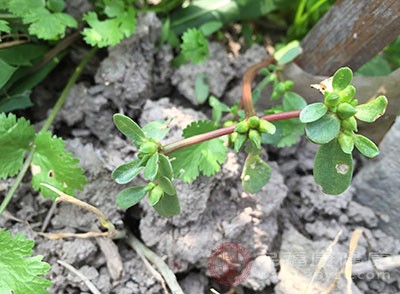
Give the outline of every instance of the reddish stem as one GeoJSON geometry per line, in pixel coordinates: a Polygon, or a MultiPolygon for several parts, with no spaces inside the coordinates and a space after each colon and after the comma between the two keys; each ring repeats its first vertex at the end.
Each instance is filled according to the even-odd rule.
{"type": "MultiPolygon", "coordinates": [[[[165,155],[166,154],[170,153],[182,148],[213,139],[219,137],[233,133],[236,125],[231,126],[222,128],[216,130],[201,134],[191,137],[163,146],[162,151],[165,155]]],[[[298,118],[300,114],[300,110],[293,111],[285,112],[280,113],[267,115],[260,117],[262,119],[270,121],[270,122],[275,121],[289,119],[294,118],[298,118]]]]}
{"type": "Polygon", "coordinates": [[[272,64],[276,61],[275,60],[272,56],[254,65],[247,69],[243,77],[242,84],[242,98],[241,105],[242,105],[244,109],[246,114],[246,118],[248,118],[255,115],[255,113],[252,98],[252,88],[251,90],[252,83],[256,75],[259,70],[272,64]]]}

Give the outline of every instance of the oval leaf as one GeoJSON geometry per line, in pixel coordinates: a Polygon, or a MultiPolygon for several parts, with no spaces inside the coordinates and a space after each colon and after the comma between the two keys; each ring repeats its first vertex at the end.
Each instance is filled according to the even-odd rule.
{"type": "Polygon", "coordinates": [[[127,188],[123,190],[117,195],[116,199],[116,203],[118,207],[125,209],[131,207],[139,202],[146,194],[148,190],[147,186],[136,186],[138,187],[133,187],[127,188]]]}
{"type": "Polygon", "coordinates": [[[114,114],[113,119],[115,124],[119,131],[131,140],[132,140],[135,145],[138,146],[142,143],[143,139],[145,139],[145,136],[142,130],[139,125],[135,123],[132,119],[127,116],[120,114],[114,114]]]}
{"type": "Polygon", "coordinates": [[[345,67],[338,69],[335,73],[333,77],[332,84],[333,89],[336,91],[341,91],[345,89],[350,83],[353,77],[353,74],[350,68],[346,67],[345,67]]]}
{"type": "Polygon", "coordinates": [[[334,140],[329,143],[322,145],[319,149],[315,157],[314,164],[314,176],[315,180],[322,188],[324,193],[332,195],[337,195],[345,191],[348,187],[351,181],[353,170],[353,166],[352,155],[343,152],[337,140],[334,140]]]}
{"type": "Polygon", "coordinates": [[[319,144],[325,144],[329,142],[335,138],[339,134],[340,128],[340,120],[333,113],[329,113],[320,118],[319,120],[306,124],[305,129],[307,137],[313,142],[319,144]]]}
{"type": "Polygon", "coordinates": [[[351,154],[354,148],[354,141],[353,136],[346,133],[341,133],[338,137],[338,141],[343,152],[349,154],[351,154]]]}
{"type": "Polygon", "coordinates": [[[386,107],[388,103],[388,101],[386,97],[382,95],[371,101],[369,103],[363,104],[356,106],[357,112],[355,115],[359,120],[366,122],[373,122],[385,113],[386,107]]]}
{"type": "Polygon", "coordinates": [[[166,217],[171,217],[180,213],[180,207],[179,200],[176,194],[172,195],[167,195],[163,194],[165,195],[153,206],[154,208],[161,216],[166,217]]]}
{"type": "Polygon", "coordinates": [[[367,157],[372,158],[378,155],[379,154],[379,150],[377,146],[369,139],[361,135],[358,134],[354,136],[354,143],[356,147],[363,155],[367,157]]]}
{"type": "Polygon", "coordinates": [[[118,166],[112,173],[112,178],[119,184],[124,184],[128,183],[134,179],[140,172],[143,168],[143,167],[139,165],[141,164],[141,160],[137,159],[128,163],[118,166]]]}
{"type": "Polygon", "coordinates": [[[295,40],[291,42],[284,47],[278,50],[274,53],[274,58],[277,60],[278,64],[283,65],[288,63],[292,61],[303,52],[299,42],[295,40]]]}
{"type": "Polygon", "coordinates": [[[249,153],[246,160],[241,177],[243,186],[246,191],[250,193],[256,193],[260,191],[268,182],[271,176],[271,169],[269,165],[260,158],[258,154],[249,153]]]}
{"type": "Polygon", "coordinates": [[[149,159],[146,164],[145,170],[144,173],[145,178],[151,181],[153,181],[155,178],[158,172],[158,164],[159,156],[158,152],[155,152],[149,159]]]}
{"type": "Polygon", "coordinates": [[[162,176],[164,176],[170,179],[172,179],[173,175],[173,171],[171,163],[168,157],[163,154],[159,154],[159,174],[162,176]]]}
{"type": "Polygon", "coordinates": [[[323,103],[317,102],[319,103],[314,103],[306,106],[301,112],[299,117],[301,122],[304,123],[308,123],[313,122],[319,119],[325,115],[328,109],[327,108],[325,104],[323,103]]]}
{"type": "Polygon", "coordinates": [[[174,185],[173,184],[170,179],[164,176],[157,178],[158,183],[164,192],[170,195],[172,195],[176,194],[176,190],[174,185]]]}

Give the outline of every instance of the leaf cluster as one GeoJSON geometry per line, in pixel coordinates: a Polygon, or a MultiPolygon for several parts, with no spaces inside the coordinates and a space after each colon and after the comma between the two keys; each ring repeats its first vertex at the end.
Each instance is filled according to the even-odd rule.
{"type": "Polygon", "coordinates": [[[300,114],[300,121],[304,123],[307,137],[313,142],[322,145],[319,150],[316,156],[314,170],[315,180],[322,186],[325,193],[332,194],[338,194],[347,189],[352,177],[353,166],[352,157],[352,153],[355,146],[365,157],[376,157],[379,153],[378,147],[369,139],[357,133],[357,119],[366,122],[373,122],[384,114],[388,102],[385,96],[380,96],[373,100],[367,103],[358,105],[358,101],[355,97],[356,91],[355,87],[350,84],[353,76],[351,69],[345,67],[337,70],[333,77],[323,82],[317,86],[324,95],[324,102],[313,103],[305,107],[300,114]]]}
{"type": "Polygon", "coordinates": [[[86,179],[83,174],[84,172],[78,165],[79,160],[72,157],[72,154],[66,151],[64,141],[48,132],[43,132],[35,133],[34,127],[26,119],[22,118],[17,119],[14,114],[10,114],[0,113],[0,179],[4,179],[16,175],[23,166],[24,157],[27,152],[33,152],[33,157],[31,165],[32,179],[32,185],[35,190],[40,190],[44,197],[50,197],[53,201],[59,195],[41,185],[43,183],[53,186],[65,193],[74,195],[75,190],[81,190],[86,183],[86,179]]]}

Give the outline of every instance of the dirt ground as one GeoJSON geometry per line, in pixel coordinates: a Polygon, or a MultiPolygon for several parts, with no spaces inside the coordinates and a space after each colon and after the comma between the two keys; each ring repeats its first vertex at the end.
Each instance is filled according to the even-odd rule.
{"type": "MultiPolygon", "coordinates": [[[[312,177],[313,160],[317,147],[303,139],[293,147],[280,149],[269,147],[263,154],[273,168],[272,178],[262,191],[254,195],[246,193],[241,186],[240,175],[245,155],[230,152],[222,170],[212,178],[201,177],[190,185],[177,181],[177,188],[183,213],[170,219],[159,217],[144,199],[137,207],[124,211],[117,208],[114,201],[116,195],[123,187],[111,180],[111,171],[120,164],[134,157],[136,150],[121,136],[112,123],[112,115],[116,112],[123,112],[143,124],[153,120],[171,118],[171,131],[165,142],[175,141],[180,138],[182,129],[193,120],[210,118],[210,108],[195,104],[194,83],[197,74],[204,73],[208,78],[211,93],[228,103],[240,97],[240,80],[246,68],[266,57],[263,47],[255,45],[236,59],[227,52],[221,43],[210,44],[211,59],[203,65],[188,64],[176,69],[169,65],[174,56],[171,48],[167,46],[157,47],[161,23],[153,14],[139,15],[136,34],[113,48],[99,54],[72,91],[54,126],[54,132],[66,139],[68,149],[79,158],[88,178],[88,184],[77,197],[100,208],[118,228],[126,227],[167,262],[176,275],[185,293],[210,293],[210,287],[223,293],[229,289],[211,280],[208,265],[208,257],[219,244],[230,241],[240,244],[247,249],[253,260],[252,268],[247,279],[237,287],[236,293],[303,293],[308,286],[311,293],[321,293],[328,287],[345,264],[352,232],[361,227],[368,239],[361,239],[354,256],[354,262],[368,262],[368,256],[380,257],[398,255],[400,251],[400,240],[396,230],[385,225],[390,221],[393,205],[388,205],[385,212],[369,205],[366,183],[376,168],[368,173],[371,164],[379,165],[379,159],[371,162],[358,160],[354,184],[341,196],[325,196],[312,177]],[[324,266],[310,283],[319,261],[340,230],[340,235],[324,266]]],[[[90,293],[85,284],[56,261],[63,260],[78,269],[103,293],[163,293],[161,285],[137,255],[123,241],[109,242],[99,239],[85,239],[49,240],[34,233],[43,229],[47,232],[82,232],[92,230],[97,221],[93,216],[68,204],[60,204],[49,213],[52,203],[33,192],[28,177],[7,209],[13,216],[28,222],[31,226],[5,217],[0,217],[0,227],[11,229],[13,233],[22,232],[36,241],[35,254],[41,254],[52,266],[48,277],[54,282],[49,293],[90,293]],[[111,252],[119,252],[112,262],[105,256],[111,252]]],[[[353,293],[399,293],[400,272],[396,269],[383,272],[369,271],[353,276],[353,293]]],[[[58,94],[51,77],[34,92],[39,105],[48,105],[58,94]]],[[[345,293],[346,281],[343,274],[338,279],[332,293],[345,293]]],[[[83,49],[75,49],[65,68],[69,67],[78,61],[83,49]]],[[[12,181],[0,182],[0,191],[7,191],[12,181]]],[[[385,185],[398,185],[398,179],[393,178],[385,185]]],[[[386,142],[391,154],[396,142],[386,142]]],[[[34,117],[41,118],[45,113],[35,112],[34,117]]],[[[144,181],[138,177],[134,184],[144,181]]]]}

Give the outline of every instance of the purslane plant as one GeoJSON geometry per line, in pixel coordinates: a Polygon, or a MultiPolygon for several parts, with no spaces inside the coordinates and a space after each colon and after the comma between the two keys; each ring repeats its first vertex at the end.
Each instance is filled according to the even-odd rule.
{"type": "MultiPolygon", "coordinates": [[[[353,174],[353,164],[352,153],[355,146],[366,157],[373,157],[379,154],[377,146],[369,139],[357,133],[357,119],[366,122],[373,122],[384,113],[388,102],[385,96],[381,96],[365,104],[359,105],[355,98],[356,88],[350,84],[353,76],[352,72],[348,67],[341,68],[329,79],[322,82],[318,87],[325,98],[322,102],[306,105],[304,99],[288,90],[294,85],[278,78],[281,67],[272,57],[249,68],[243,78],[242,106],[244,110],[244,117],[236,115],[237,121],[230,120],[220,129],[211,121],[194,121],[183,130],[183,140],[164,145],[160,142],[168,133],[168,122],[157,121],[149,123],[142,128],[130,118],[121,114],[114,114],[114,124],[138,148],[137,159],[117,167],[111,175],[118,184],[126,184],[130,182],[143,171],[144,178],[150,182],[146,185],[126,188],[117,195],[115,203],[122,208],[128,208],[136,204],[147,195],[149,204],[162,216],[169,217],[180,213],[179,202],[173,182],[179,178],[186,182],[191,182],[201,175],[211,176],[218,172],[226,157],[228,147],[232,147],[236,153],[243,149],[248,154],[243,169],[241,178],[244,189],[251,193],[258,193],[271,177],[271,167],[261,158],[262,144],[271,142],[270,138],[280,131],[280,138],[271,141],[279,146],[280,139],[289,138],[287,145],[293,144],[304,131],[308,139],[314,143],[321,145],[315,157],[314,168],[315,181],[320,185],[326,194],[336,195],[345,191],[349,185],[353,174]],[[267,75],[273,84],[273,100],[282,96],[282,105],[266,111],[267,115],[257,115],[253,107],[251,84],[256,73],[266,67],[270,69],[267,75]],[[287,129],[292,129],[297,129],[297,134],[287,133],[287,129]],[[278,124],[281,122],[289,122],[289,124],[278,124]]],[[[220,110],[229,111],[229,107],[223,107],[213,99],[212,104],[220,110]]],[[[222,113],[217,114],[219,120],[222,113]]]]}

